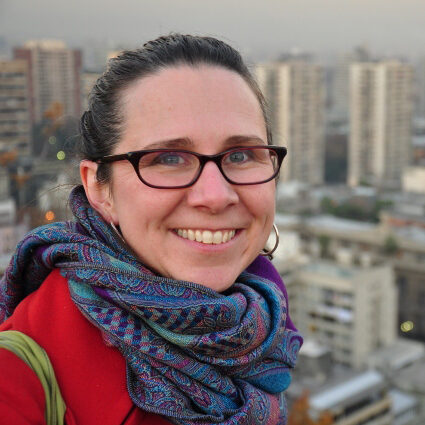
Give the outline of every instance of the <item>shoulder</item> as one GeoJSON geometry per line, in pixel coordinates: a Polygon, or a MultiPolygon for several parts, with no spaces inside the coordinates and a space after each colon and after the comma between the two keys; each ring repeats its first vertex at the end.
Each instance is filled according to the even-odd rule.
{"type": "MultiPolygon", "coordinates": [[[[83,316],[71,299],[67,281],[58,270],[54,270],[40,288],[21,302],[11,317],[0,326],[0,330],[14,329],[23,332],[32,338],[45,349],[53,366],[63,397],[67,406],[67,423],[112,425],[121,423],[132,424],[140,423],[159,424],[167,422],[157,422],[155,418],[161,421],[160,417],[146,418],[150,415],[138,409],[134,409],[126,387],[126,368],[124,359],[116,348],[105,345],[100,331],[83,316]]],[[[0,376],[7,372],[7,379],[0,382],[0,412],[3,416],[2,400],[16,400],[16,406],[23,405],[28,406],[28,411],[41,413],[44,417],[44,392],[34,372],[21,360],[5,350],[0,350],[0,376]]],[[[7,423],[26,424],[36,424],[40,422],[31,420],[27,422],[12,420],[7,423]]],[[[20,415],[22,409],[9,409],[12,413],[17,411],[20,415]]]]}
{"type": "MultiPolygon", "coordinates": [[[[45,408],[45,396],[43,388],[38,377],[28,365],[13,353],[5,349],[0,349],[0,389],[0,416],[7,419],[5,423],[11,423],[19,425],[44,424],[45,408]]],[[[66,281],[62,282],[63,278],[56,272],[51,273],[46,281],[50,282],[48,286],[56,287],[51,297],[45,297],[46,288],[38,290],[24,299],[17,307],[13,315],[0,326],[0,331],[9,330],[17,330],[29,336],[47,351],[50,359],[52,358],[51,350],[47,347],[51,344],[47,343],[48,335],[52,333],[52,327],[50,323],[55,312],[53,306],[65,298],[64,293],[66,281]]],[[[68,425],[76,424],[71,411],[67,411],[66,417],[68,425]]]]}
{"type": "Polygon", "coordinates": [[[43,424],[45,403],[44,392],[39,380],[34,372],[21,360],[14,354],[5,349],[0,349],[0,374],[2,378],[0,381],[0,415],[4,423],[20,425],[43,424]]]}

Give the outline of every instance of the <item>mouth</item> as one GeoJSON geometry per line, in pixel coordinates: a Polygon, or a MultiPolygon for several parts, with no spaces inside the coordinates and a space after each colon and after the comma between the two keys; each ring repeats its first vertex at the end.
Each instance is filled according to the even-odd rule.
{"type": "Polygon", "coordinates": [[[175,229],[176,233],[181,237],[192,241],[196,241],[205,244],[214,244],[216,245],[225,243],[233,239],[236,233],[236,230],[221,230],[215,231],[195,229],[175,229]]]}

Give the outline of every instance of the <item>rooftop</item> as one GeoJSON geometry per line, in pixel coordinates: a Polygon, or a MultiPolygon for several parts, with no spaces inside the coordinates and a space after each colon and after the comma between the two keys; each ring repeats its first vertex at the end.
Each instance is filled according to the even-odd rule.
{"type": "Polygon", "coordinates": [[[305,339],[302,345],[300,350],[300,354],[312,358],[316,358],[321,356],[329,352],[329,348],[325,346],[320,344],[316,341],[312,339],[305,339]]]}
{"type": "Polygon", "coordinates": [[[330,230],[350,232],[369,232],[374,230],[378,227],[375,224],[352,220],[340,218],[334,216],[328,215],[317,215],[319,216],[314,216],[307,219],[308,225],[312,227],[318,227],[325,228],[330,230]]]}
{"type": "Polygon", "coordinates": [[[287,227],[287,226],[299,224],[300,220],[299,216],[292,214],[288,214],[276,213],[275,218],[275,222],[277,226],[287,227]]]}
{"type": "Polygon", "coordinates": [[[415,398],[405,393],[395,389],[389,390],[389,395],[392,401],[392,410],[395,416],[397,416],[406,411],[415,408],[419,402],[415,398]]]}
{"type": "Polygon", "coordinates": [[[61,40],[49,39],[43,39],[39,40],[31,40],[27,41],[24,45],[24,47],[29,48],[38,48],[48,50],[62,50],[66,48],[66,46],[65,42],[61,40]]]}
{"type": "Polygon", "coordinates": [[[290,181],[288,182],[280,183],[278,186],[277,193],[278,191],[278,197],[283,197],[285,198],[290,197],[294,197],[298,196],[301,191],[307,191],[309,190],[309,186],[308,184],[297,181],[290,181]]]}
{"type": "Polygon", "coordinates": [[[409,240],[413,242],[425,243],[425,228],[422,228],[418,226],[406,226],[394,229],[395,232],[398,237],[409,240]]]}
{"type": "Polygon", "coordinates": [[[421,359],[425,358],[425,344],[418,341],[407,339],[398,338],[396,341],[388,346],[384,347],[372,352],[368,364],[376,367],[384,372],[392,373],[418,361],[421,359]]]}
{"type": "Polygon", "coordinates": [[[312,262],[305,265],[302,270],[309,272],[313,272],[320,275],[330,276],[345,279],[350,279],[354,277],[361,270],[357,270],[355,267],[349,266],[344,266],[337,263],[324,261],[319,261],[315,262],[312,262]]]}
{"type": "Polygon", "coordinates": [[[405,368],[398,373],[395,378],[398,387],[406,391],[415,391],[425,395],[425,360],[413,364],[405,368]]]}
{"type": "Polygon", "coordinates": [[[319,411],[330,409],[341,403],[349,400],[356,396],[360,395],[364,392],[384,383],[384,378],[380,373],[374,370],[369,370],[358,375],[344,382],[322,391],[318,394],[311,397],[310,402],[311,407],[319,411]]]}

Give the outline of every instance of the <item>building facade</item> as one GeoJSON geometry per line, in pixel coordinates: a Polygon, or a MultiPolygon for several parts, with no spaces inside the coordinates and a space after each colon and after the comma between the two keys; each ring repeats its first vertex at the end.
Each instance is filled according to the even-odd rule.
{"type": "Polygon", "coordinates": [[[80,50],[69,49],[62,41],[54,40],[44,40],[38,41],[34,40],[14,49],[14,58],[26,61],[29,72],[30,111],[32,124],[41,122],[46,112],[55,107],[59,110],[61,115],[76,117],[81,116],[82,106],[81,71],[82,67],[82,55],[80,50]]]}
{"type": "Polygon", "coordinates": [[[370,370],[358,374],[340,383],[324,389],[319,393],[312,396],[310,400],[310,409],[312,417],[315,419],[319,417],[321,412],[331,412],[334,425],[393,425],[393,415],[391,411],[391,406],[392,402],[388,392],[386,383],[382,375],[375,371],[370,370]]]}
{"type": "Polygon", "coordinates": [[[284,62],[268,63],[257,65],[255,71],[258,83],[267,100],[272,128],[274,144],[288,147],[288,154],[284,161],[281,172],[282,181],[295,180],[315,185],[323,184],[324,178],[324,161],[325,157],[324,138],[325,129],[324,116],[325,100],[323,74],[321,67],[304,60],[289,60],[284,62]]]}
{"type": "MultiPolygon", "coordinates": [[[[290,232],[298,234],[300,241],[300,256],[306,256],[312,258],[327,258],[340,264],[349,266],[368,267],[385,262],[389,263],[394,271],[394,277],[399,294],[398,301],[398,331],[400,335],[421,341],[425,341],[425,311],[423,307],[425,302],[425,229],[411,219],[400,217],[387,217],[383,214],[380,224],[367,223],[328,216],[319,215],[306,218],[297,218],[293,216],[286,220],[284,216],[278,214],[276,219],[277,226],[281,232],[290,232]]],[[[297,305],[290,293],[291,309],[297,305]]],[[[290,283],[293,276],[287,276],[284,283],[290,283]]]]}
{"type": "Polygon", "coordinates": [[[350,65],[355,62],[367,62],[371,60],[371,54],[366,46],[359,46],[351,51],[338,56],[332,76],[332,83],[330,89],[330,115],[332,119],[341,122],[347,122],[349,115],[349,83],[350,65]]]}
{"type": "Polygon", "coordinates": [[[82,102],[82,106],[83,110],[87,110],[88,109],[88,105],[89,97],[91,91],[97,80],[101,75],[100,73],[96,72],[84,72],[82,75],[82,85],[83,89],[82,91],[83,95],[82,102]]]}
{"type": "Polygon", "coordinates": [[[411,128],[413,101],[412,96],[413,71],[411,66],[395,61],[370,63],[353,63],[350,68],[350,132],[348,154],[348,184],[353,187],[365,183],[380,187],[397,188],[401,186],[402,173],[409,163],[411,144],[411,128]]]}
{"type": "Polygon", "coordinates": [[[28,65],[26,61],[20,60],[2,60],[0,63],[0,153],[14,151],[21,154],[27,155],[30,153],[31,139],[31,128],[28,77],[28,65]]]}
{"type": "Polygon", "coordinates": [[[416,65],[415,70],[415,104],[416,108],[415,113],[416,117],[425,120],[425,57],[422,57],[416,65]]]}
{"type": "Polygon", "coordinates": [[[407,192],[420,193],[425,195],[425,165],[421,166],[411,166],[406,168],[403,174],[402,182],[402,186],[403,190],[407,192]]]}
{"type": "Polygon", "coordinates": [[[387,265],[363,268],[351,267],[329,262],[317,261],[301,267],[295,271],[290,283],[291,314],[298,328],[304,337],[313,339],[331,349],[334,361],[344,365],[356,368],[362,367],[370,353],[380,347],[388,345],[395,340],[397,331],[397,295],[392,268],[387,265]]]}

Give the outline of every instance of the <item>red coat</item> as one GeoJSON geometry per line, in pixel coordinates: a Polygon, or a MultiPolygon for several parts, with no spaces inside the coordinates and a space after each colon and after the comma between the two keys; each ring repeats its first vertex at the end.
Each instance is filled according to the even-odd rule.
{"type": "MultiPolygon", "coordinates": [[[[106,346],[99,330],[84,317],[71,300],[66,279],[61,276],[58,270],[54,270],[40,288],[21,302],[11,317],[0,326],[0,330],[16,330],[24,332],[45,349],[52,363],[63,398],[67,407],[65,419],[67,425],[169,425],[162,417],[145,412],[134,406],[127,392],[126,379],[125,360],[116,348],[106,346]]],[[[45,424],[44,417],[45,406],[44,391],[35,373],[20,359],[5,349],[0,349],[0,423],[18,425],[38,425],[45,424]]]]}

